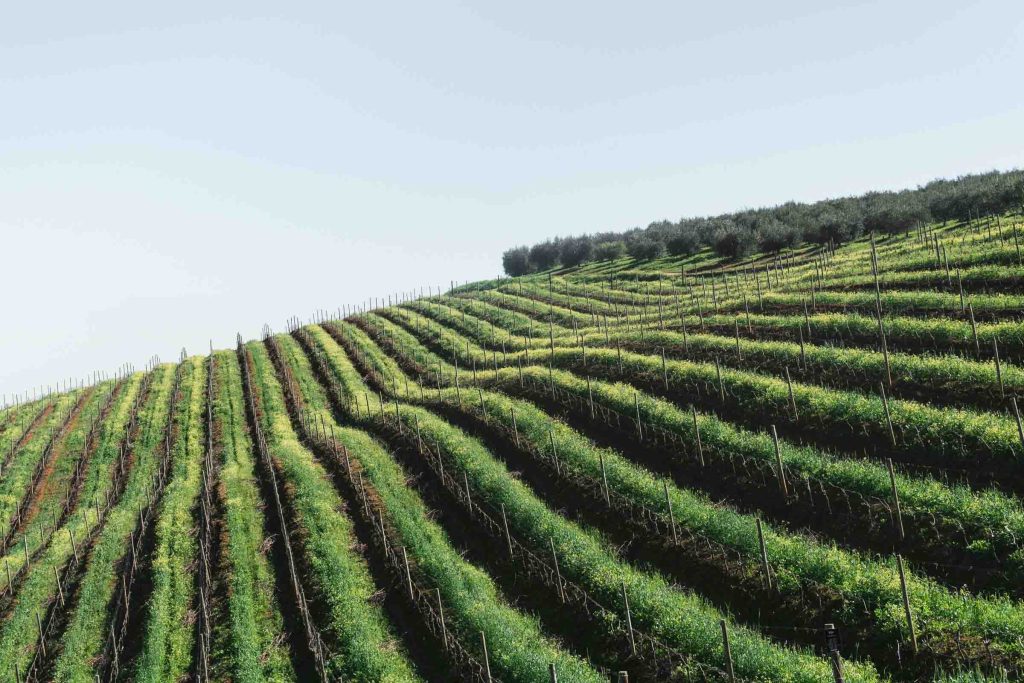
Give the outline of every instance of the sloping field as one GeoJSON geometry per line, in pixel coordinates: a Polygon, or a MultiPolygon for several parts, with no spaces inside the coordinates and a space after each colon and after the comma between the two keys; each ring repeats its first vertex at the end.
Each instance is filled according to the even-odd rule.
{"type": "Polygon", "coordinates": [[[1020,680],[1024,673],[1024,316],[1021,215],[941,225],[895,237],[725,261],[713,256],[596,262],[570,269],[454,287],[444,294],[390,296],[385,307],[330,316],[202,357],[192,357],[4,410],[0,424],[0,681],[130,681],[792,681],[1020,680]]]}

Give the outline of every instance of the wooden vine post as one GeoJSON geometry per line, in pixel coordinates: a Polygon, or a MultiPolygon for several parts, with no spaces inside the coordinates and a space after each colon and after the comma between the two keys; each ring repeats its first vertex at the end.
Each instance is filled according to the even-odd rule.
{"type": "Polygon", "coordinates": [[[678,538],[675,518],[667,481],[663,482],[663,483],[666,502],[669,515],[672,534],[674,544],[678,544],[678,538]]]}
{"type": "Polygon", "coordinates": [[[759,517],[755,519],[763,572],[764,572],[765,583],[768,590],[772,590],[772,583],[770,567],[768,559],[767,550],[764,537],[762,523],[759,517]]]}
{"type": "Polygon", "coordinates": [[[906,579],[903,561],[901,555],[896,556],[904,610],[911,641],[911,645],[913,653],[917,654],[918,650],[917,638],[909,596],[906,579]]]}
{"type": "Polygon", "coordinates": [[[960,268],[957,266],[956,271],[958,283],[959,295],[960,300],[961,312],[963,312],[966,310],[966,306],[964,293],[960,268]]]}
{"type": "Polygon", "coordinates": [[[510,560],[514,560],[514,552],[512,540],[510,533],[506,512],[504,504],[501,504],[500,511],[501,509],[502,520],[506,541],[508,551],[510,560]]]}
{"type": "Polygon", "coordinates": [[[621,587],[625,610],[626,621],[628,632],[628,638],[632,653],[635,656],[637,652],[636,642],[632,622],[630,606],[625,581],[623,581],[621,587]]]}
{"type": "Polygon", "coordinates": [[[643,433],[641,419],[641,415],[639,405],[638,392],[634,392],[634,399],[636,418],[638,441],[643,442],[643,433]]]}
{"type": "Polygon", "coordinates": [[[773,423],[771,430],[776,458],[777,474],[781,489],[784,496],[788,498],[788,487],[784,469],[779,440],[776,427],[773,423]]]}
{"type": "Polygon", "coordinates": [[[1024,427],[1016,398],[1012,396],[1011,401],[1018,432],[1018,434],[1022,447],[1024,447],[1024,427]]]}
{"type": "Polygon", "coordinates": [[[793,386],[788,366],[786,366],[785,373],[788,389],[788,394],[791,408],[793,412],[793,418],[794,422],[797,422],[799,418],[797,406],[794,394],[793,386]]]}
{"type": "Polygon", "coordinates": [[[896,482],[892,458],[887,458],[887,467],[890,481],[895,513],[895,519],[900,541],[905,540],[905,534],[900,502],[896,482]]]}
{"type": "Polygon", "coordinates": [[[729,636],[727,623],[725,619],[720,619],[720,625],[723,642],[724,660],[727,676],[730,683],[735,683],[735,675],[733,663],[729,636]]]}
{"type": "Polygon", "coordinates": [[[443,646],[447,651],[449,648],[449,643],[446,624],[444,616],[444,608],[440,588],[436,588],[435,591],[438,604],[438,608],[439,620],[441,628],[441,637],[443,646]]]}
{"type": "Polygon", "coordinates": [[[806,370],[805,346],[803,334],[802,327],[798,327],[799,338],[800,354],[800,369],[806,370]]]}
{"type": "Polygon", "coordinates": [[[697,414],[695,406],[691,404],[691,411],[699,460],[702,468],[706,466],[703,451],[697,414]]]}
{"type": "Polygon", "coordinates": [[[555,546],[553,537],[549,538],[549,539],[556,579],[559,597],[562,603],[565,604],[566,600],[563,581],[561,576],[557,553],[555,546]]]}
{"type": "Polygon", "coordinates": [[[725,393],[724,384],[722,376],[720,363],[718,358],[716,356],[715,362],[718,385],[720,399],[724,404],[725,400],[725,393]]]}
{"type": "Polygon", "coordinates": [[[829,656],[832,670],[834,683],[845,683],[842,661],[839,652],[839,635],[835,625],[831,623],[827,623],[824,628],[825,632],[826,650],[829,656]]]}
{"type": "Polygon", "coordinates": [[[610,493],[607,476],[605,460],[603,451],[599,451],[599,455],[601,470],[603,487],[603,491],[607,507],[611,507],[610,498],[610,493]]]}
{"type": "Polygon", "coordinates": [[[1004,385],[1002,376],[998,345],[998,340],[993,337],[993,345],[995,369],[1001,397],[1005,397],[1004,385]]]}
{"type": "Polygon", "coordinates": [[[480,637],[484,661],[486,677],[486,680],[491,683],[492,677],[489,662],[489,657],[486,636],[483,630],[479,632],[480,637]]]}
{"type": "Polygon", "coordinates": [[[889,432],[892,444],[895,447],[897,443],[888,400],[885,390],[884,384],[880,382],[880,393],[889,432]]]}
{"type": "Polygon", "coordinates": [[[980,358],[980,344],[974,312],[972,303],[968,303],[968,309],[974,343],[976,351],[976,355],[980,358]]]}

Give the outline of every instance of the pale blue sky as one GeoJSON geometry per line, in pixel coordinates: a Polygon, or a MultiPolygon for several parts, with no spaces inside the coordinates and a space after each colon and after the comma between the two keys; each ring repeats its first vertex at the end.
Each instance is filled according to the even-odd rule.
{"type": "Polygon", "coordinates": [[[232,345],[236,330],[255,337],[265,321],[280,329],[285,318],[396,290],[497,275],[503,249],[560,234],[626,228],[660,219],[917,184],[939,176],[1024,165],[1024,5],[1006,2],[428,3],[23,3],[6,6],[0,28],[0,232],[4,322],[0,343],[0,394],[149,357],[232,345]]]}

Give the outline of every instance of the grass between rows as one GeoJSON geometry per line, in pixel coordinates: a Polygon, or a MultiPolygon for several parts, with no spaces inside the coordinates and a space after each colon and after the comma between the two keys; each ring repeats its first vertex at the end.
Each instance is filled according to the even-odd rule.
{"type": "Polygon", "coordinates": [[[216,680],[233,680],[242,683],[257,683],[265,680],[293,682],[296,678],[283,637],[284,623],[275,594],[275,570],[267,555],[272,538],[265,537],[263,504],[256,476],[253,445],[246,424],[241,374],[236,353],[224,351],[215,354],[213,416],[215,433],[220,435],[214,442],[215,456],[221,463],[218,495],[223,511],[221,534],[222,564],[218,567],[219,581],[225,584],[226,612],[222,621],[215,623],[211,660],[216,680]]]}
{"type": "MultiPolygon", "coordinates": [[[[562,371],[537,370],[534,365],[533,373],[543,373],[536,381],[551,382],[585,400],[593,396],[594,401],[627,416],[634,416],[638,409],[644,423],[662,428],[682,439],[688,446],[686,457],[695,458],[697,429],[701,435],[701,445],[706,455],[727,458],[738,456],[774,466],[776,456],[773,441],[767,434],[751,432],[707,413],[698,414],[698,427],[694,428],[692,414],[669,401],[654,397],[630,385],[617,382],[590,381],[591,391],[584,378],[562,371]]],[[[937,514],[946,522],[953,522],[968,531],[964,550],[984,554],[993,550],[1010,555],[1004,559],[1011,567],[1024,565],[1024,553],[1020,549],[1020,539],[1024,537],[1024,511],[1017,499],[994,490],[975,491],[963,486],[948,485],[935,479],[897,473],[894,478],[906,519],[918,516],[926,520],[937,514]]],[[[891,486],[887,469],[881,463],[857,458],[835,458],[813,447],[796,445],[782,440],[780,444],[781,457],[788,472],[880,500],[891,499],[891,486]]],[[[440,360],[410,332],[378,317],[368,319],[381,325],[417,359],[430,358],[431,367],[440,360]]],[[[468,346],[468,358],[485,358],[485,352],[452,333],[420,327],[420,335],[443,348],[450,348],[460,354],[468,346]]],[[[617,354],[607,349],[588,352],[588,361],[594,368],[600,358],[617,366],[617,354]]],[[[498,383],[519,383],[517,369],[499,368],[498,383]]],[[[778,381],[776,386],[782,393],[783,406],[788,399],[785,382],[778,381]]],[[[556,359],[574,358],[574,352],[556,350],[556,359]]],[[[464,369],[467,356],[463,356],[463,381],[468,382],[472,376],[464,369]]],[[[480,371],[480,378],[493,377],[492,371],[480,371]]],[[[443,366],[444,374],[450,376],[454,369],[443,366]]]]}
{"type": "MultiPolygon", "coordinates": [[[[408,430],[420,429],[426,440],[442,450],[449,465],[466,476],[475,495],[496,509],[504,504],[512,530],[534,548],[547,548],[553,542],[564,576],[584,587],[604,604],[620,606],[623,583],[629,595],[634,623],[703,664],[721,668],[725,665],[719,623],[724,615],[696,595],[678,589],[657,573],[639,570],[622,561],[596,533],[584,529],[551,511],[528,487],[510,475],[507,469],[479,442],[425,409],[399,404],[397,413],[408,430]]],[[[734,624],[730,627],[736,672],[743,678],[782,681],[821,681],[830,675],[827,663],[809,652],[776,645],[755,631],[734,624]]],[[[353,399],[353,406],[362,404],[369,398],[367,388],[345,357],[345,351],[320,328],[309,330],[334,367],[337,379],[353,399]]],[[[846,662],[848,680],[877,680],[877,674],[869,664],[846,662]]],[[[382,418],[372,410],[361,412],[364,419],[375,422],[382,418]]]]}
{"type": "MultiPolygon", "coordinates": [[[[621,347],[643,353],[710,362],[717,360],[724,366],[781,375],[780,369],[788,368],[793,378],[836,388],[877,392],[880,383],[886,382],[889,394],[949,405],[957,403],[1004,410],[1008,404],[1008,397],[1015,396],[1024,404],[1024,370],[1015,364],[1003,363],[998,376],[993,361],[974,361],[951,355],[934,356],[892,352],[888,354],[888,371],[884,353],[866,348],[839,348],[829,345],[809,344],[780,340],[760,340],[702,333],[697,329],[654,329],[641,333],[619,331],[606,335],[602,332],[586,332],[576,335],[570,330],[553,336],[555,347],[621,347]],[[1001,377],[1003,390],[998,389],[1001,377]]],[[[551,345],[548,339],[525,344],[517,337],[520,321],[504,314],[504,309],[489,305],[474,312],[473,320],[493,323],[489,331],[483,324],[464,324],[459,317],[438,306],[430,306],[430,318],[410,308],[396,307],[382,311],[379,315],[419,328],[436,321],[470,338],[487,349],[514,352],[527,348],[541,350],[551,345]]]]}
{"type": "MultiPolygon", "coordinates": [[[[844,595],[848,618],[865,609],[880,632],[880,640],[908,637],[894,558],[875,560],[850,551],[822,545],[806,537],[769,530],[766,541],[771,559],[792,582],[787,588],[799,593],[799,581],[811,581],[839,591],[844,595]]],[[[935,641],[935,650],[947,650],[959,636],[976,648],[990,639],[1007,659],[1017,661],[1022,655],[1020,643],[1024,635],[1024,607],[1012,600],[957,595],[921,575],[910,573],[907,584],[918,612],[919,630],[935,641]]],[[[537,432],[533,435],[542,451],[546,439],[554,439],[560,457],[576,458],[590,478],[600,478],[602,453],[611,478],[620,482],[611,488],[667,515],[664,486],[670,482],[657,478],[608,449],[597,450],[586,438],[545,415],[527,402],[510,399],[500,393],[481,393],[488,418],[511,423],[511,408],[515,409],[520,427],[526,434],[532,419],[537,432]],[[621,478],[614,473],[620,468],[621,478]]],[[[672,503],[677,514],[688,517],[694,531],[751,557],[759,552],[754,519],[714,505],[700,496],[672,487],[677,497],[672,503]]],[[[337,326],[381,376],[406,379],[401,368],[360,330],[348,324],[337,326]]],[[[550,381],[586,397],[588,384],[571,374],[534,367],[522,369],[525,376],[542,385],[550,381]]],[[[620,410],[634,400],[631,389],[592,381],[589,388],[595,396],[617,396],[620,410]]],[[[435,400],[473,412],[478,412],[475,397],[468,392],[461,400],[455,390],[447,389],[435,400]]],[[[713,447],[717,430],[702,422],[701,433],[705,448],[713,447]]],[[[436,396],[430,392],[411,390],[411,395],[436,396]]],[[[508,369],[504,381],[519,381],[508,369]]],[[[394,384],[401,390],[405,382],[394,384]]]]}
{"type": "MultiPolygon", "coordinates": [[[[486,634],[491,668],[500,679],[511,681],[535,681],[546,679],[549,664],[555,664],[559,676],[572,681],[604,681],[604,677],[581,660],[562,649],[546,635],[536,618],[522,614],[509,605],[486,573],[462,558],[408,481],[406,473],[377,442],[364,431],[335,423],[325,391],[315,381],[309,361],[292,337],[280,336],[274,339],[298,384],[306,408],[333,428],[332,433],[356,460],[361,471],[375,490],[398,537],[409,554],[413,566],[435,587],[440,589],[448,626],[463,642],[475,647],[481,631],[486,634]]],[[[347,414],[348,419],[356,419],[355,414],[347,414]]],[[[482,652],[476,655],[482,662],[482,652]]]]}
{"type": "Polygon", "coordinates": [[[150,571],[152,590],[147,603],[142,647],[134,673],[136,681],[177,681],[188,674],[192,663],[195,629],[190,613],[193,606],[195,582],[193,563],[197,554],[197,544],[192,515],[199,493],[205,441],[204,419],[206,372],[205,360],[199,356],[184,360],[180,378],[181,400],[174,410],[173,418],[177,427],[177,437],[172,445],[169,479],[157,508],[154,551],[150,571]]]}
{"type": "MultiPolygon", "coordinates": [[[[76,551],[82,554],[86,549],[82,544],[96,527],[98,520],[93,501],[103,498],[110,485],[111,470],[119,455],[119,446],[143,381],[143,376],[139,373],[129,377],[100,428],[100,437],[82,481],[79,507],[71,512],[62,527],[54,533],[45,551],[35,559],[20,584],[11,609],[0,630],[0,677],[13,677],[15,663],[23,673],[30,662],[38,643],[36,615],[44,615],[59,596],[54,571],[61,573],[76,551]]],[[[5,561],[14,574],[23,567],[24,557],[15,555],[5,561]]],[[[6,572],[1,580],[6,589],[6,572]]]]}
{"type": "Polygon", "coordinates": [[[109,512],[89,554],[85,571],[78,589],[78,601],[73,608],[54,665],[54,681],[88,683],[94,679],[94,669],[109,631],[110,606],[116,591],[120,589],[121,561],[125,554],[130,535],[138,525],[138,511],[144,503],[158,469],[160,454],[171,407],[175,368],[171,365],[160,365],[155,370],[148,398],[139,415],[139,432],[130,455],[130,468],[124,490],[115,505],[109,512]]]}
{"type": "Polygon", "coordinates": [[[258,343],[251,343],[245,348],[252,359],[254,379],[263,414],[264,430],[275,465],[280,471],[290,506],[294,512],[295,534],[292,538],[297,541],[309,570],[308,581],[315,591],[307,597],[322,602],[329,616],[325,624],[332,676],[343,676],[348,680],[416,681],[418,677],[401,646],[390,630],[382,609],[374,601],[376,589],[365,560],[355,549],[353,524],[344,512],[344,505],[323,468],[298,440],[285,407],[283,393],[265,349],[258,343]]]}
{"type": "Polygon", "coordinates": [[[5,533],[16,523],[15,518],[18,509],[29,487],[34,470],[42,457],[52,435],[60,429],[69,412],[73,410],[82,397],[82,390],[56,396],[54,403],[54,408],[39,424],[35,425],[25,442],[16,451],[13,459],[0,478],[0,533],[5,533]]]}

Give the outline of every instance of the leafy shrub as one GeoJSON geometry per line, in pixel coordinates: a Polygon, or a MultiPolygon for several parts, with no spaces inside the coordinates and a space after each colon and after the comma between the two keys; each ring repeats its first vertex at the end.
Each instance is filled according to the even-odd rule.
{"type": "Polygon", "coordinates": [[[551,268],[559,263],[560,251],[558,244],[549,240],[535,245],[529,249],[529,262],[534,270],[546,270],[551,268]]]}
{"type": "Polygon", "coordinates": [[[745,228],[734,226],[730,228],[720,228],[713,237],[713,247],[717,255],[728,258],[738,258],[753,252],[758,244],[753,232],[745,228]]]}
{"type": "Polygon", "coordinates": [[[594,247],[594,259],[600,261],[608,261],[620,258],[625,255],[626,251],[625,243],[619,239],[613,241],[601,242],[594,247]]]}
{"type": "Polygon", "coordinates": [[[689,255],[697,252],[700,248],[700,241],[698,235],[691,230],[679,228],[676,233],[667,240],[666,245],[668,253],[674,256],[678,256],[689,255]]]}
{"type": "Polygon", "coordinates": [[[503,253],[502,259],[504,272],[508,275],[513,277],[527,274],[531,272],[531,265],[529,259],[530,249],[525,246],[520,246],[508,250],[503,253]]]}
{"type": "Polygon", "coordinates": [[[640,260],[650,260],[662,256],[665,251],[665,244],[650,237],[641,235],[637,235],[630,238],[626,244],[626,249],[629,255],[634,258],[640,260]]]}
{"type": "Polygon", "coordinates": [[[578,237],[570,237],[562,240],[560,244],[560,260],[562,265],[568,267],[576,266],[591,259],[593,253],[594,247],[592,239],[588,236],[580,236],[578,237]]]}
{"type": "Polygon", "coordinates": [[[767,217],[759,222],[757,231],[758,247],[761,251],[772,252],[777,252],[783,249],[797,246],[801,240],[801,235],[795,226],[789,225],[771,217],[767,217]]]}

